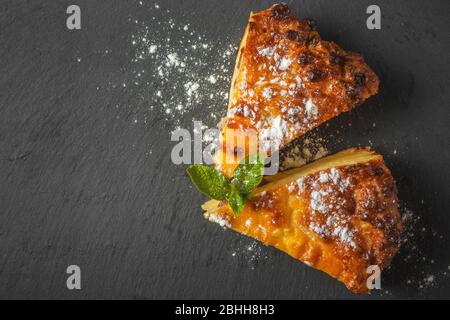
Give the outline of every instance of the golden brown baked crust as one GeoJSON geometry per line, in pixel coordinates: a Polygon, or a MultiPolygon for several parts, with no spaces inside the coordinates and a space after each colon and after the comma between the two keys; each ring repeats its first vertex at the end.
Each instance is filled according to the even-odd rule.
{"type": "Polygon", "coordinates": [[[366,283],[368,275],[367,268],[372,265],[378,265],[382,271],[389,266],[393,257],[399,248],[402,225],[397,203],[397,191],[394,179],[380,156],[367,149],[349,149],[306,166],[283,173],[278,177],[273,177],[271,182],[257,189],[246,204],[242,214],[238,216],[234,215],[226,202],[210,201],[203,206],[206,218],[232,228],[236,231],[255,238],[267,245],[272,245],[311,266],[325,272],[341,281],[354,293],[369,293],[366,283]]]}
{"type": "MultiPolygon", "coordinates": [[[[231,86],[227,116],[224,122],[224,129],[253,130],[257,131],[262,142],[260,151],[264,152],[272,146],[277,145],[281,148],[291,141],[313,128],[343,112],[349,111],[377,92],[379,83],[377,76],[365,63],[362,57],[358,54],[343,50],[335,43],[322,40],[311,21],[297,19],[285,4],[277,4],[266,10],[251,15],[239,50],[231,86]]],[[[222,141],[221,148],[216,158],[216,164],[230,177],[236,164],[242,157],[236,149],[233,141],[222,141]],[[228,154],[221,152],[227,144],[232,146],[227,149],[228,154]]]]}

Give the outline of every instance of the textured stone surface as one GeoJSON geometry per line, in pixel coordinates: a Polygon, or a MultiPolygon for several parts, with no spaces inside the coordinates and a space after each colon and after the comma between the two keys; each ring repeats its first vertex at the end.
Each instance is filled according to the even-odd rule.
{"type": "MultiPolygon", "coordinates": [[[[151,2],[139,7],[138,1],[75,1],[82,8],[83,30],[69,33],[65,25],[67,1],[30,0],[2,1],[0,20],[0,298],[289,298],[354,298],[341,284],[273,249],[255,246],[251,240],[203,220],[199,205],[206,199],[192,188],[182,166],[174,166],[170,161],[170,128],[156,111],[146,124],[131,125],[133,117],[143,111],[135,107],[134,90],[117,92],[96,89],[108,83],[120,83],[122,70],[127,69],[129,46],[128,38],[133,30],[127,19],[131,17],[151,18],[151,2]],[[66,267],[72,264],[80,265],[82,272],[82,291],[66,290],[66,267]],[[258,251],[257,259],[245,252],[248,246],[258,251]],[[112,50],[106,58],[96,52],[112,50]]],[[[449,265],[450,196],[448,163],[450,159],[449,138],[449,30],[447,1],[377,1],[382,9],[382,31],[368,31],[365,24],[368,1],[287,1],[298,16],[314,18],[324,39],[334,40],[346,49],[360,52],[380,77],[381,89],[378,95],[350,114],[346,114],[314,131],[329,138],[328,149],[335,151],[348,147],[372,143],[374,148],[384,155],[398,183],[400,198],[421,220],[418,230],[420,251],[428,260],[418,263],[405,261],[409,249],[405,248],[382,281],[383,291],[374,294],[369,298],[450,297],[449,278],[441,274],[449,265]],[[422,279],[428,274],[437,275],[436,285],[421,290],[418,284],[405,285],[408,279],[422,279]]],[[[270,1],[171,0],[159,3],[177,18],[204,34],[210,40],[226,38],[238,46],[249,12],[269,7],[270,1]]],[[[202,119],[200,107],[194,116],[202,119]]]]}

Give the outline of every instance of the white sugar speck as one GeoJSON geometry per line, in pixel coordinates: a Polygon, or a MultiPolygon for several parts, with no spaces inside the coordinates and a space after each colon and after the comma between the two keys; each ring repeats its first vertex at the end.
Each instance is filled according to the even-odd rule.
{"type": "Polygon", "coordinates": [[[231,225],[229,221],[217,215],[210,213],[205,213],[204,215],[206,219],[207,219],[212,222],[219,224],[221,227],[226,228],[231,228],[231,225]]]}
{"type": "Polygon", "coordinates": [[[258,52],[261,56],[270,57],[274,54],[275,50],[275,48],[273,47],[268,47],[264,48],[258,49],[258,52]]]}
{"type": "Polygon", "coordinates": [[[325,197],[327,194],[323,191],[319,191],[313,190],[311,193],[310,207],[311,209],[319,212],[325,214],[329,212],[330,207],[326,202],[325,197]]]}
{"type": "Polygon", "coordinates": [[[318,114],[318,109],[316,105],[314,103],[312,99],[308,99],[305,105],[305,109],[307,114],[307,117],[311,119],[316,117],[318,114]]]}
{"type": "Polygon", "coordinates": [[[273,92],[271,88],[264,88],[262,94],[264,98],[269,99],[273,96],[272,95],[273,92]]]}
{"type": "Polygon", "coordinates": [[[190,97],[196,93],[199,87],[199,84],[197,83],[188,82],[185,86],[187,95],[190,97]]]}
{"type": "Polygon", "coordinates": [[[277,117],[269,119],[266,124],[262,125],[265,127],[260,131],[260,139],[261,147],[263,151],[274,150],[278,149],[282,143],[288,129],[288,124],[280,117],[282,116],[277,116],[277,117]]]}
{"type": "Polygon", "coordinates": [[[180,61],[178,57],[177,53],[170,53],[169,55],[168,53],[167,59],[166,66],[178,66],[180,65],[180,61]]]}
{"type": "Polygon", "coordinates": [[[433,283],[435,279],[436,278],[432,275],[430,275],[426,277],[425,280],[427,283],[433,283]]]}
{"type": "Polygon", "coordinates": [[[208,78],[208,81],[213,84],[215,84],[217,81],[216,77],[214,75],[210,75],[208,78]]]}
{"type": "Polygon", "coordinates": [[[289,58],[283,57],[280,62],[279,69],[281,70],[285,70],[290,66],[292,62],[289,58]]]}

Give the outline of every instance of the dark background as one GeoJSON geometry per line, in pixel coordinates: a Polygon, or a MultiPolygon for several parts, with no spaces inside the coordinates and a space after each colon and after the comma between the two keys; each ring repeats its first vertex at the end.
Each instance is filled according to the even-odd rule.
{"type": "MultiPolygon", "coordinates": [[[[152,2],[107,0],[45,1],[2,0],[0,15],[0,298],[37,298],[74,299],[97,298],[263,299],[364,298],[352,295],[340,283],[274,249],[255,244],[253,240],[211,224],[202,218],[200,207],[205,198],[194,189],[184,172],[186,166],[175,166],[170,160],[172,123],[163,117],[163,108],[147,109],[145,94],[156,89],[151,85],[140,83],[131,89],[110,87],[110,83],[120,84],[132,71],[130,37],[137,27],[130,20],[148,21],[157,13],[152,2]],[[82,12],[82,31],[69,31],[66,27],[66,7],[71,4],[80,5],[82,12]],[[66,287],[66,267],[73,264],[81,266],[82,291],[69,291],[66,287]],[[148,121],[133,124],[134,117],[148,121]]],[[[383,155],[397,180],[403,210],[409,209],[415,215],[408,240],[392,267],[382,278],[383,290],[374,293],[368,298],[450,298],[449,210],[450,111],[449,24],[450,1],[286,1],[298,16],[315,18],[323,38],[338,42],[344,48],[360,52],[381,78],[381,92],[352,113],[343,115],[312,133],[327,137],[326,146],[331,152],[358,145],[371,145],[383,155]],[[366,7],[375,3],[382,9],[382,30],[369,31],[366,27],[366,7]]],[[[186,23],[212,43],[227,40],[235,46],[239,44],[249,13],[267,8],[273,1],[223,0],[158,1],[160,8],[182,25],[186,23]]],[[[194,116],[201,120],[205,113],[201,105],[178,120],[188,126],[194,116]]],[[[215,108],[219,117],[225,113],[226,102],[215,108]]],[[[211,65],[218,63],[222,56],[209,55],[211,65]]],[[[152,71],[152,60],[142,66],[152,71]]]]}

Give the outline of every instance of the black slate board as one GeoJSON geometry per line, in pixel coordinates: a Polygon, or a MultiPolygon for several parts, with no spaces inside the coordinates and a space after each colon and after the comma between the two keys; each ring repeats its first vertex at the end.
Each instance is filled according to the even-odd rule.
{"type": "MultiPolygon", "coordinates": [[[[274,249],[258,245],[249,239],[203,220],[199,206],[206,199],[192,188],[184,172],[185,166],[175,166],[170,162],[172,122],[166,120],[160,106],[149,112],[143,92],[151,94],[154,87],[141,83],[132,87],[112,90],[111,84],[120,84],[125,76],[132,74],[130,36],[138,28],[130,22],[136,19],[146,22],[167,9],[176,23],[184,23],[204,36],[208,42],[228,42],[238,45],[250,11],[257,11],[269,7],[272,1],[215,0],[161,1],[157,12],[153,2],[77,0],[82,12],[82,31],[68,31],[65,24],[68,1],[42,0],[28,1],[8,0],[1,3],[0,19],[0,298],[38,298],[75,299],[98,298],[264,299],[365,298],[352,295],[339,283],[320,272],[309,268],[274,249]],[[82,269],[82,291],[69,291],[66,287],[66,268],[74,263],[82,269]]],[[[327,147],[331,152],[358,145],[370,145],[383,154],[397,180],[402,204],[420,218],[413,230],[417,247],[406,246],[382,279],[383,289],[366,298],[450,298],[449,211],[450,112],[449,108],[449,1],[375,1],[382,9],[382,30],[371,31],[366,28],[366,8],[374,1],[287,1],[297,16],[315,18],[322,38],[337,41],[343,48],[360,52],[381,78],[381,92],[352,113],[346,114],[315,130],[315,134],[330,137],[327,147]]],[[[206,115],[201,105],[179,120],[185,125],[206,115]]],[[[210,54],[210,64],[220,63],[220,55],[210,54]]],[[[153,23],[152,35],[166,32],[153,23]]],[[[216,109],[221,117],[226,107],[224,103],[216,109]]]]}

